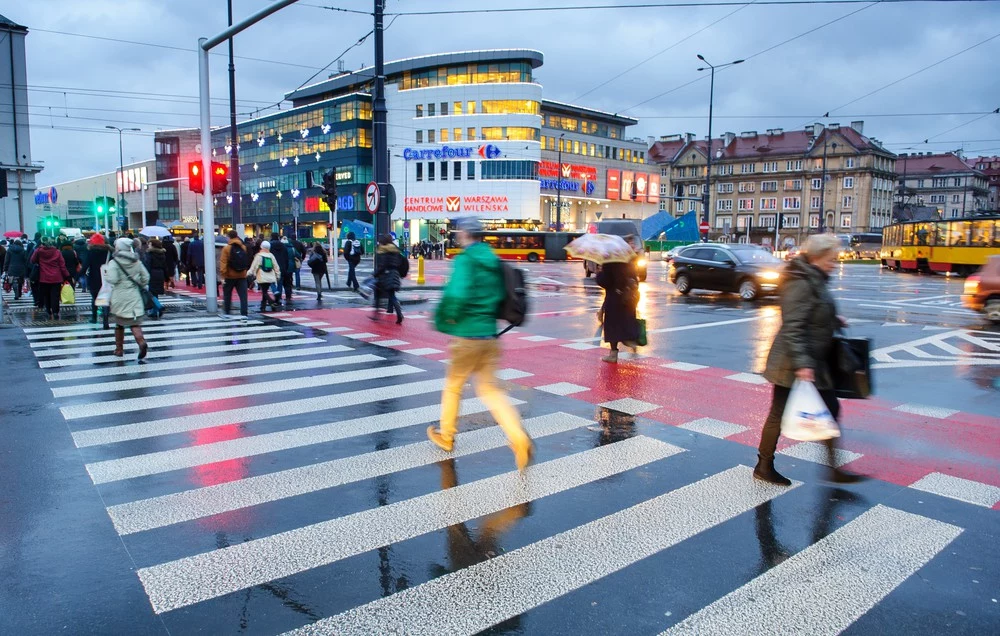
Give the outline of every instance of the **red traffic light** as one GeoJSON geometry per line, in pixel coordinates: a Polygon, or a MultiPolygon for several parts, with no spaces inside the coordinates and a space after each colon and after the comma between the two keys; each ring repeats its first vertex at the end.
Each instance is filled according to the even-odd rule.
{"type": "Polygon", "coordinates": [[[204,193],[204,183],[202,165],[200,161],[195,162],[190,162],[188,171],[189,189],[193,192],[200,193],[204,193]]]}
{"type": "Polygon", "coordinates": [[[213,194],[221,194],[227,190],[229,182],[228,174],[230,170],[226,164],[218,162],[212,162],[211,189],[213,194]]]}

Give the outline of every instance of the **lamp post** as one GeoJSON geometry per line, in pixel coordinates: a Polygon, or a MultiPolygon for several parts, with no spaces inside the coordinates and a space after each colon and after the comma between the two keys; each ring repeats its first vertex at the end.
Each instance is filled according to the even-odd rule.
{"type": "MultiPolygon", "coordinates": [[[[124,131],[137,132],[142,130],[138,128],[122,128],[111,125],[106,125],[106,129],[117,130],[119,135],[119,146],[120,164],[119,177],[121,180],[119,188],[119,193],[121,197],[118,203],[118,209],[121,210],[122,206],[121,204],[124,199],[125,187],[125,180],[123,168],[122,134],[124,131]]],[[[121,224],[119,223],[118,231],[121,231],[121,224]]]]}
{"type": "Polygon", "coordinates": [[[556,188],[557,192],[556,199],[556,216],[555,231],[557,232],[561,231],[561,173],[562,175],[561,159],[563,147],[563,140],[565,136],[565,133],[561,133],[559,137],[557,167],[556,188]]]}
{"type": "MultiPolygon", "coordinates": [[[[710,70],[710,95],[709,108],[708,133],[707,162],[705,180],[705,192],[703,196],[703,219],[705,223],[710,223],[710,214],[709,210],[710,198],[710,183],[712,160],[712,127],[714,95],[714,78],[715,70],[743,63],[743,58],[726,64],[718,65],[713,65],[707,61],[703,55],[699,54],[696,57],[707,65],[704,67],[699,67],[696,71],[710,70]]],[[[707,232],[704,236],[703,241],[707,242],[708,238],[707,232]]]]}

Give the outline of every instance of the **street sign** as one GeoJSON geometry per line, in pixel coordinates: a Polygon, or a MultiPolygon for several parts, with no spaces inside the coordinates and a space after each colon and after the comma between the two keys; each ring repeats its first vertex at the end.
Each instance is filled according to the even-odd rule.
{"type": "Polygon", "coordinates": [[[699,225],[699,229],[702,234],[708,234],[710,229],[710,224],[706,221],[701,221],[699,225]]]}
{"type": "Polygon", "coordinates": [[[367,211],[373,214],[377,212],[379,208],[381,198],[381,194],[377,183],[373,181],[367,185],[365,193],[365,202],[367,211]]]}
{"type": "Polygon", "coordinates": [[[602,216],[603,213],[601,212],[596,212],[595,215],[598,221],[599,220],[600,220],[602,216]]]}

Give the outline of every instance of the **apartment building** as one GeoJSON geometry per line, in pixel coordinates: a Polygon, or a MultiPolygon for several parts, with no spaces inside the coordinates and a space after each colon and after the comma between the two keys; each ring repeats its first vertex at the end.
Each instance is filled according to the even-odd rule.
{"type": "MultiPolygon", "coordinates": [[[[759,132],[727,133],[712,142],[712,168],[709,204],[710,237],[714,240],[773,244],[776,232],[780,246],[800,244],[807,233],[822,228],[839,233],[876,231],[891,222],[896,157],[876,140],[863,136],[863,122],[857,121],[848,126],[814,124],[800,131],[770,130],[759,132]]],[[[689,134],[664,137],[650,146],[649,161],[659,165],[661,177],[660,210],[670,210],[676,217],[697,210],[702,217],[708,143],[689,134]]]]}
{"type": "Polygon", "coordinates": [[[983,173],[987,180],[987,187],[988,191],[984,211],[991,214],[1000,214],[1000,156],[982,157],[973,158],[966,161],[968,165],[983,173]]]}
{"type": "Polygon", "coordinates": [[[899,155],[897,163],[900,170],[898,186],[896,190],[895,201],[901,213],[912,206],[935,208],[939,217],[947,219],[971,216],[988,208],[988,180],[984,173],[967,164],[963,157],[955,153],[922,153],[899,155]]]}

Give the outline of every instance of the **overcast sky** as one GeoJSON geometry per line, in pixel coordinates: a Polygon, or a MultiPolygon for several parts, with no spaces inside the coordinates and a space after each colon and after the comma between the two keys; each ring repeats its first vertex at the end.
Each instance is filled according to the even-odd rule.
{"type": "MultiPolygon", "coordinates": [[[[746,57],[748,62],[716,74],[714,132],[799,128],[830,111],[829,123],[865,119],[865,134],[881,139],[895,152],[966,149],[967,154],[1000,154],[1000,115],[977,116],[1000,106],[1000,3],[955,1],[774,6],[661,7],[519,13],[387,17],[386,60],[468,49],[531,48],[544,52],[545,64],[535,72],[547,98],[634,116],[640,120],[630,136],[643,137],[685,132],[706,135],[709,85],[696,57],[699,52],[715,65],[746,57]],[[909,78],[904,77],[991,38],[996,38],[909,78]],[[903,79],[869,97],[864,95],[903,79]]],[[[118,162],[117,134],[103,130],[106,124],[141,128],[145,134],[124,136],[125,162],[153,157],[153,131],[198,125],[196,38],[217,34],[226,24],[226,0],[35,0],[6,4],[0,13],[30,29],[27,46],[33,160],[46,166],[38,181],[39,187],[112,170],[118,162]],[[70,35],[95,36],[190,49],[183,51],[70,35]]],[[[372,17],[324,9],[320,5],[371,11],[372,0],[302,0],[238,36],[236,43],[236,60],[239,109],[244,114],[276,102],[372,29],[372,17]]],[[[627,5],[641,0],[465,0],[388,0],[387,13],[491,7],[568,6],[592,3],[627,5]]],[[[213,123],[227,122],[226,59],[212,56],[213,123]]],[[[372,63],[372,38],[343,56],[348,70],[372,63]]],[[[265,0],[234,0],[237,20],[270,3],[265,0]]]]}

